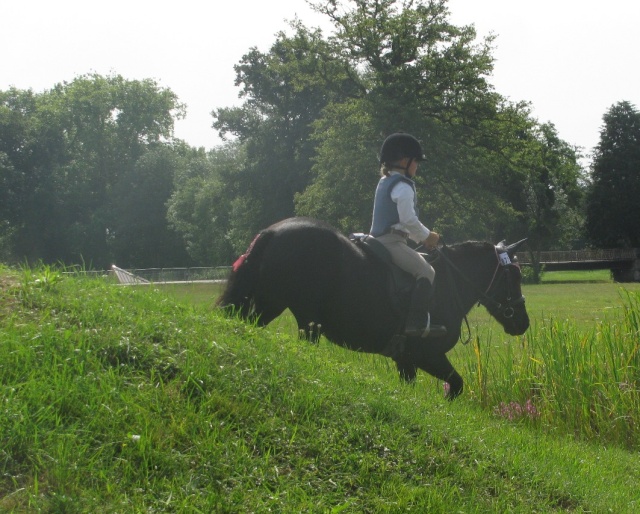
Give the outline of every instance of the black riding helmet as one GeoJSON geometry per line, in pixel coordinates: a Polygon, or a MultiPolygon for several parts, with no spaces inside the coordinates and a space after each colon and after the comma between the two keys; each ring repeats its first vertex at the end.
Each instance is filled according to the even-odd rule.
{"type": "Polygon", "coordinates": [[[412,135],[405,133],[395,133],[388,136],[383,143],[380,152],[380,164],[390,164],[398,161],[406,157],[414,159],[417,161],[425,161],[426,157],[423,152],[420,142],[412,135]]]}

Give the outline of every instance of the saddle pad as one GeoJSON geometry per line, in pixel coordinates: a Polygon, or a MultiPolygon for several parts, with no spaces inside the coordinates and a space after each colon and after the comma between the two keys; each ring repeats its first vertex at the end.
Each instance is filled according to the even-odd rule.
{"type": "Polygon", "coordinates": [[[362,247],[366,251],[373,255],[387,265],[391,266],[392,264],[391,254],[384,245],[368,234],[360,233],[354,233],[349,235],[349,239],[357,245],[362,247]]]}

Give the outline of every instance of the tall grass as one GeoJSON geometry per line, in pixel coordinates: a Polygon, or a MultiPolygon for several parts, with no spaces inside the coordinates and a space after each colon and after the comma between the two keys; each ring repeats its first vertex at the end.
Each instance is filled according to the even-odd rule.
{"type": "Polygon", "coordinates": [[[550,318],[535,323],[517,345],[511,342],[496,347],[492,342],[493,332],[489,331],[483,344],[477,336],[473,342],[473,355],[468,351],[464,364],[465,373],[469,379],[468,390],[484,407],[492,410],[496,415],[527,422],[546,430],[572,433],[587,440],[595,440],[632,449],[640,449],[640,307],[640,292],[623,292],[623,309],[613,313],[587,330],[571,319],[557,320],[550,318]]]}
{"type": "MultiPolygon", "coordinates": [[[[465,381],[465,394],[495,416],[550,432],[571,433],[582,439],[634,449],[640,447],[640,284],[629,284],[624,288],[612,283],[606,270],[595,272],[550,272],[544,277],[550,284],[525,286],[525,292],[532,325],[526,336],[505,338],[499,325],[481,308],[472,311],[471,343],[466,347],[459,344],[452,353],[452,361],[460,370],[465,381]]],[[[361,361],[361,365],[394,373],[395,368],[389,359],[336,349],[343,359],[361,361]]],[[[275,333],[296,334],[296,322],[289,313],[271,323],[269,330],[275,333]]],[[[175,289],[170,292],[186,300],[191,296],[182,289],[175,289]]],[[[440,390],[435,379],[425,379],[431,391],[440,390]]],[[[198,290],[196,296],[200,302],[204,291],[198,290]]],[[[212,297],[218,293],[210,289],[212,297]]]]}

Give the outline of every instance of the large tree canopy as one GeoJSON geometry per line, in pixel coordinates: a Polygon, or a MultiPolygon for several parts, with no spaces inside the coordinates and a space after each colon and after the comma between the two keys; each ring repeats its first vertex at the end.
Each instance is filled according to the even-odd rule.
{"type": "Polygon", "coordinates": [[[236,212],[230,221],[230,231],[237,235],[242,234],[247,238],[264,226],[294,214],[293,198],[296,193],[305,189],[310,179],[309,171],[315,151],[315,144],[311,137],[313,122],[321,116],[322,109],[331,102],[349,95],[354,86],[350,78],[339,62],[335,62],[327,57],[331,52],[330,45],[322,39],[321,31],[310,31],[298,23],[293,37],[281,32],[267,54],[253,48],[236,67],[236,84],[241,87],[241,97],[246,98],[243,106],[235,108],[223,108],[213,111],[214,125],[223,137],[232,135],[245,145],[246,157],[244,165],[229,175],[229,181],[239,186],[234,204],[236,212]]]}
{"type": "Polygon", "coordinates": [[[422,220],[445,236],[446,241],[529,237],[532,251],[572,244],[582,223],[581,173],[575,150],[559,138],[552,124],[535,121],[526,102],[511,102],[496,92],[490,82],[493,69],[492,36],[478,41],[474,27],[450,24],[446,0],[323,0],[311,5],[333,24],[330,35],[294,20],[287,31],[279,32],[266,52],[251,47],[234,68],[242,105],[213,109],[213,125],[227,144],[207,152],[173,140],[173,122],[185,112],[174,93],[150,80],[132,81],[116,76],[86,75],[40,94],[14,89],[0,93],[0,241],[4,258],[89,263],[94,265],[157,266],[228,263],[265,226],[294,214],[318,217],[346,231],[369,229],[374,189],[379,176],[378,149],[388,133],[403,130],[420,138],[428,158],[421,166],[417,180],[422,220]]]}
{"type": "MultiPolygon", "coordinates": [[[[377,151],[384,137],[393,131],[404,130],[421,137],[428,160],[421,167],[418,180],[425,221],[455,239],[513,237],[527,234],[532,227],[523,221],[532,206],[531,187],[527,190],[521,185],[541,180],[537,170],[544,166],[548,175],[567,174],[556,167],[567,167],[566,160],[547,158],[544,164],[540,163],[542,152],[533,147],[546,144],[543,135],[551,132],[530,118],[528,105],[509,103],[494,91],[488,80],[493,68],[492,37],[477,43],[474,27],[456,27],[449,23],[445,1],[413,2],[353,0],[349,2],[332,1],[316,4],[316,8],[330,17],[336,28],[335,36],[329,40],[333,48],[331,58],[342,64],[357,85],[350,97],[341,102],[333,102],[315,122],[313,136],[317,143],[318,154],[311,172],[313,183],[296,197],[297,212],[326,219],[346,230],[367,229],[370,221],[372,192],[378,177],[377,151]]],[[[535,246],[548,244],[558,231],[545,238],[540,230],[535,246]]],[[[575,153],[565,152],[566,159],[573,160],[573,176],[579,170],[575,153]]],[[[557,204],[547,202],[546,212],[557,204]]],[[[555,152],[551,144],[546,154],[555,152]]]]}
{"type": "MultiPolygon", "coordinates": [[[[214,125],[223,137],[233,136],[245,155],[221,174],[202,179],[202,186],[218,192],[224,187],[226,216],[216,216],[218,229],[236,248],[245,246],[259,229],[294,213],[321,218],[346,231],[369,229],[372,198],[378,175],[377,151],[387,134],[403,129],[421,138],[428,160],[418,173],[422,216],[428,225],[446,234],[448,240],[478,238],[489,239],[523,237],[535,232],[532,243],[538,250],[568,236],[561,232],[570,225],[559,222],[561,208],[574,215],[579,204],[573,179],[580,174],[575,152],[558,138],[552,126],[540,126],[531,116],[527,103],[511,103],[495,92],[489,80],[493,69],[492,37],[478,41],[473,26],[457,27],[448,21],[447,1],[349,0],[326,0],[311,5],[331,21],[334,29],[327,38],[320,29],[309,29],[298,21],[291,24],[292,33],[280,32],[268,52],[251,49],[236,67],[236,83],[245,102],[239,107],[213,110],[214,125]]],[[[172,214],[174,226],[193,227],[195,213],[177,209],[172,214]]]]}
{"type": "Polygon", "coordinates": [[[242,212],[234,213],[234,205],[237,201],[238,184],[233,181],[234,172],[244,166],[244,151],[239,143],[231,143],[207,154],[202,150],[191,150],[186,160],[187,164],[176,176],[174,191],[168,203],[168,218],[172,227],[182,235],[185,247],[191,257],[201,265],[218,265],[228,263],[239,253],[244,250],[245,234],[234,234],[233,226],[243,226],[237,223],[232,226],[231,218],[242,216],[242,212]]]}
{"type": "MultiPolygon", "coordinates": [[[[416,2],[403,8],[400,2],[371,2],[353,1],[349,10],[337,2],[316,3],[316,8],[330,17],[336,29],[335,36],[331,41],[334,47],[334,57],[350,74],[358,85],[354,95],[342,105],[334,105],[317,124],[316,134],[321,155],[313,172],[316,181],[342,183],[346,180],[352,185],[345,192],[333,187],[334,194],[352,199],[350,203],[325,197],[328,205],[342,205],[342,212],[336,212],[333,221],[342,224],[359,212],[359,225],[369,222],[372,185],[377,179],[377,152],[381,141],[390,133],[399,130],[415,133],[422,140],[429,159],[428,170],[446,175],[452,161],[446,157],[453,136],[451,120],[458,118],[463,111],[462,98],[481,98],[489,88],[483,77],[491,67],[487,46],[474,50],[469,43],[475,36],[472,28],[460,29],[448,23],[445,2],[416,2]],[[361,142],[350,151],[342,152],[343,165],[338,164],[334,155],[336,148],[347,147],[350,139],[361,142]],[[475,77],[464,85],[461,79],[463,75],[475,77]],[[353,201],[366,203],[354,208],[353,201]]],[[[305,200],[304,195],[317,192],[315,187],[300,197],[299,206],[313,204],[313,214],[322,215],[322,206],[316,201],[305,200]]]]}
{"type": "MultiPolygon", "coordinates": [[[[99,266],[108,266],[114,259],[123,266],[132,264],[130,250],[120,253],[139,238],[135,231],[118,229],[139,224],[140,218],[123,223],[115,208],[124,208],[125,196],[131,198],[134,186],[130,179],[143,169],[137,162],[153,145],[165,144],[172,136],[174,119],[182,115],[183,109],[175,94],[150,80],[130,81],[120,76],[105,77],[95,74],[81,77],[40,94],[13,89],[0,93],[0,149],[3,186],[0,201],[5,206],[0,212],[5,240],[9,243],[16,258],[71,263],[87,262],[99,266]],[[126,242],[127,233],[133,238],[126,242]]],[[[169,197],[172,180],[162,171],[150,181],[165,182],[163,196],[154,198],[161,205],[169,197]]],[[[144,212],[147,224],[167,225],[165,211],[144,212]]],[[[138,255],[137,261],[159,253],[159,249],[147,245],[145,257],[138,255]]]]}

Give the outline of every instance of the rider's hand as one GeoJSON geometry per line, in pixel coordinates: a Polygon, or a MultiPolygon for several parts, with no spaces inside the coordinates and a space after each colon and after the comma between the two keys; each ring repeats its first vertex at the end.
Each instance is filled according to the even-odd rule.
{"type": "Polygon", "coordinates": [[[428,250],[432,250],[436,248],[438,244],[440,238],[439,234],[433,231],[431,231],[428,237],[423,241],[422,245],[428,250]]]}

